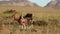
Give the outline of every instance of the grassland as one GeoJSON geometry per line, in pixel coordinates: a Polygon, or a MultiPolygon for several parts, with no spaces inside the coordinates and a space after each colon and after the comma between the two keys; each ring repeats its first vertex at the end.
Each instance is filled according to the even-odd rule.
{"type": "Polygon", "coordinates": [[[60,8],[47,8],[46,6],[45,8],[40,8],[40,7],[19,7],[19,6],[0,6],[0,34],[60,34],[60,8]],[[33,18],[34,18],[35,22],[34,22],[34,26],[33,29],[27,31],[20,31],[19,24],[18,23],[10,18],[10,16],[12,16],[14,14],[11,12],[11,13],[8,13],[7,11],[8,11],[10,10],[13,9],[13,10],[16,10],[16,12],[18,12],[18,14],[20,14],[21,15],[22,14],[24,16],[25,14],[27,14],[27,13],[32,13],[33,14],[33,18]],[[6,12],[5,14],[4,12],[6,12]],[[9,24],[9,23],[11,23],[9,24]],[[45,25],[45,24],[47,24],[45,25]],[[31,31],[31,30],[33,30],[31,31]],[[23,33],[23,32],[25,32],[23,33]],[[11,24],[11,25],[10,25],[11,24]]]}

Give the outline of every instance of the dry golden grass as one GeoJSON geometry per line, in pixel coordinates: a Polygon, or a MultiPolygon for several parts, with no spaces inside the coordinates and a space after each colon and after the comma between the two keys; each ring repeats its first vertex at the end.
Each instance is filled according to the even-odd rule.
{"type": "Polygon", "coordinates": [[[39,7],[0,6],[0,30],[1,32],[0,32],[0,34],[9,34],[10,33],[10,34],[60,34],[60,8],[56,8],[54,9],[54,8],[47,8],[45,7],[45,8],[39,8],[39,7]],[[18,14],[22,14],[24,16],[25,14],[27,14],[27,13],[32,13],[33,15],[34,20],[36,20],[36,22],[34,22],[35,24],[34,24],[34,28],[26,31],[22,31],[20,30],[18,22],[15,21],[10,18],[10,16],[12,16],[13,15],[13,13],[3,13],[10,10],[13,9],[13,10],[16,10],[16,12],[18,12],[18,14]],[[46,23],[47,25],[44,25],[46,23]],[[2,29],[3,27],[4,29],[2,29]],[[1,29],[3,30],[1,31],[1,29]],[[6,30],[6,32],[4,32],[6,30]],[[7,33],[8,30],[8,33],[7,33]],[[40,25],[38,26],[38,25],[40,25]],[[37,23],[37,24],[36,24],[37,23]],[[10,32],[9,32],[10,31],[10,32]]]}

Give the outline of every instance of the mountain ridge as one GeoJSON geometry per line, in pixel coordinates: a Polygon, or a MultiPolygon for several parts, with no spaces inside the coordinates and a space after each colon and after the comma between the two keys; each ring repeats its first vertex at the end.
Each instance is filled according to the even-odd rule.
{"type": "Polygon", "coordinates": [[[48,5],[44,7],[47,7],[58,8],[60,8],[60,0],[52,0],[51,2],[47,4],[48,5]]]}
{"type": "Polygon", "coordinates": [[[36,7],[40,7],[38,5],[27,0],[11,0],[7,1],[3,0],[4,1],[0,1],[0,5],[13,5],[24,6],[29,6],[36,7]]]}

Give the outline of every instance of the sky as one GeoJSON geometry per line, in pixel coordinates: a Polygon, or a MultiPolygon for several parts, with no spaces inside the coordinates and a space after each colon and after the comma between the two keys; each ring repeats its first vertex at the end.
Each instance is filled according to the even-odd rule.
{"type": "Polygon", "coordinates": [[[37,4],[38,5],[42,7],[46,6],[51,0],[28,0],[30,1],[37,4]]]}

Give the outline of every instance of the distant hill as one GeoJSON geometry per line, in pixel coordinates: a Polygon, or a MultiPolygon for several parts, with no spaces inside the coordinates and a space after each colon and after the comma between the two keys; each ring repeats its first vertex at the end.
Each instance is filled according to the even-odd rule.
{"type": "Polygon", "coordinates": [[[56,8],[60,8],[60,0],[53,0],[49,3],[48,3],[46,7],[51,7],[56,8]]]}
{"type": "Polygon", "coordinates": [[[3,0],[4,1],[0,1],[0,5],[12,5],[23,6],[30,6],[35,7],[33,6],[38,7],[40,7],[38,5],[27,0],[11,0],[7,1],[3,0]]]}

